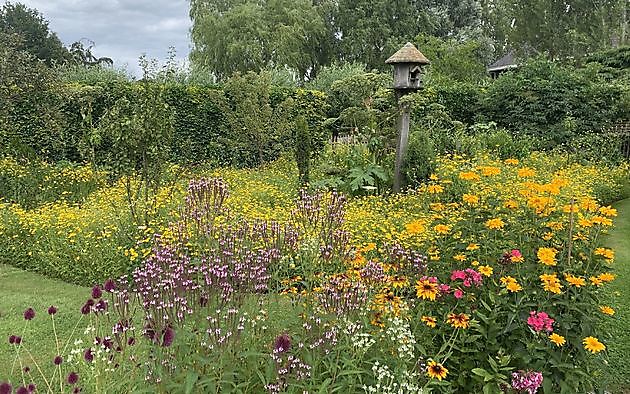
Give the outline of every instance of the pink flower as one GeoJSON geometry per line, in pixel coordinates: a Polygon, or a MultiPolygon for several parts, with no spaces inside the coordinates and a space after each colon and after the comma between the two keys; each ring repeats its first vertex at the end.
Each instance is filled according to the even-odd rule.
{"type": "Polygon", "coordinates": [[[527,323],[534,331],[539,332],[543,330],[543,329],[549,333],[553,332],[553,326],[554,320],[549,317],[545,312],[541,312],[531,311],[530,316],[527,320],[527,323]]]}
{"type": "Polygon", "coordinates": [[[463,297],[464,293],[461,289],[458,289],[454,291],[454,295],[456,299],[459,299],[463,297]]]}
{"type": "Polygon", "coordinates": [[[510,254],[512,257],[516,257],[518,258],[522,257],[522,255],[520,251],[516,249],[512,249],[514,250],[511,250],[510,254]]]}
{"type": "Polygon", "coordinates": [[[455,281],[456,280],[462,280],[465,287],[470,287],[474,284],[475,286],[479,286],[482,282],[482,278],[481,274],[476,271],[469,268],[465,270],[456,270],[452,272],[451,276],[451,280],[455,281]]]}
{"type": "Polygon", "coordinates": [[[440,284],[438,287],[438,288],[441,292],[445,293],[449,292],[450,288],[450,286],[446,284],[440,284]]]}
{"type": "Polygon", "coordinates": [[[451,280],[456,280],[460,279],[462,280],[466,279],[466,274],[464,271],[458,270],[456,270],[452,272],[451,276],[451,280]]]}

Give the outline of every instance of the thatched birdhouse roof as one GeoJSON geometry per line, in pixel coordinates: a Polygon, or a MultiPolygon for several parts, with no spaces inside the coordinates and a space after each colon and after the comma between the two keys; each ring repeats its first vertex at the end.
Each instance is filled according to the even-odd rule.
{"type": "Polygon", "coordinates": [[[416,63],[424,65],[430,64],[430,62],[411,42],[407,42],[404,46],[384,62],[387,64],[406,63],[416,63]]]}

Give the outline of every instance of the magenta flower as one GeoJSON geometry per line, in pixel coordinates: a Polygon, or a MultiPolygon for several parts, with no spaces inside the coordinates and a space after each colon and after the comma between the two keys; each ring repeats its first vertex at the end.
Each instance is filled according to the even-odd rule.
{"type": "Polygon", "coordinates": [[[16,390],[15,394],[29,394],[29,392],[27,388],[23,386],[21,386],[16,390]]]}
{"type": "Polygon", "coordinates": [[[9,344],[17,344],[17,345],[21,344],[22,339],[21,338],[21,337],[15,335],[11,335],[9,338],[9,344]]]}
{"type": "Polygon", "coordinates": [[[79,377],[77,373],[76,372],[72,372],[68,375],[67,380],[67,382],[71,385],[75,385],[78,381],[79,377]]]}
{"type": "Polygon", "coordinates": [[[48,309],[48,313],[49,315],[53,315],[57,313],[57,308],[54,306],[50,306],[48,309]]]}
{"type": "Polygon", "coordinates": [[[93,299],[97,299],[101,298],[102,294],[102,291],[100,287],[101,286],[95,285],[92,289],[91,295],[93,299]]]}
{"type": "Polygon", "coordinates": [[[452,272],[451,276],[451,280],[462,280],[466,279],[466,275],[464,271],[458,270],[456,270],[452,272]]]}
{"type": "Polygon", "coordinates": [[[29,321],[33,319],[35,316],[35,312],[33,308],[29,308],[25,310],[24,315],[24,319],[29,321]]]}
{"type": "Polygon", "coordinates": [[[12,386],[7,382],[3,382],[1,383],[0,384],[0,394],[11,394],[12,392],[12,386]]]}
{"type": "Polygon", "coordinates": [[[539,332],[543,330],[543,329],[549,333],[553,332],[553,326],[554,320],[549,317],[547,313],[541,312],[531,311],[530,316],[527,320],[527,323],[534,331],[539,332]]]}
{"type": "Polygon", "coordinates": [[[479,286],[482,282],[482,278],[481,274],[476,271],[469,268],[464,270],[456,270],[452,272],[451,276],[451,280],[455,281],[456,280],[462,280],[465,287],[470,287],[474,284],[475,286],[479,286]]]}
{"type": "Polygon", "coordinates": [[[463,297],[464,293],[461,289],[457,289],[454,291],[454,295],[456,299],[461,299],[463,297]]]}
{"type": "Polygon", "coordinates": [[[448,293],[450,289],[450,286],[446,284],[439,284],[438,287],[439,290],[444,293],[448,293]]]}
{"type": "Polygon", "coordinates": [[[535,394],[542,384],[543,380],[543,376],[541,372],[530,371],[526,372],[521,370],[522,371],[514,372],[512,374],[512,388],[522,393],[535,394]]]}
{"type": "Polygon", "coordinates": [[[63,358],[59,355],[57,355],[53,360],[54,365],[59,365],[63,362],[63,358]]]}

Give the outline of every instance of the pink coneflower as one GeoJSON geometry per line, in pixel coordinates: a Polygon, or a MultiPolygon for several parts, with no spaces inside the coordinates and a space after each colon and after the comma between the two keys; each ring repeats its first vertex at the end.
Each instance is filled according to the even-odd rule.
{"type": "Polygon", "coordinates": [[[57,313],[57,308],[54,306],[50,306],[48,309],[48,313],[49,315],[53,315],[57,313]]]}
{"type": "Polygon", "coordinates": [[[7,382],[3,382],[1,383],[0,384],[0,394],[11,394],[12,390],[12,386],[7,382]]]}
{"type": "Polygon", "coordinates": [[[91,295],[93,299],[97,299],[101,298],[102,294],[102,291],[100,287],[101,286],[95,285],[92,289],[91,295]]]}
{"type": "Polygon", "coordinates": [[[75,385],[78,381],[79,377],[77,373],[76,372],[72,372],[68,375],[67,380],[67,382],[71,385],[75,385]]]}
{"type": "Polygon", "coordinates": [[[33,308],[29,308],[25,310],[24,315],[24,319],[29,321],[33,319],[35,316],[35,312],[33,308]]]}
{"type": "Polygon", "coordinates": [[[63,358],[59,355],[57,355],[53,360],[54,365],[59,365],[63,362],[63,358]]]}

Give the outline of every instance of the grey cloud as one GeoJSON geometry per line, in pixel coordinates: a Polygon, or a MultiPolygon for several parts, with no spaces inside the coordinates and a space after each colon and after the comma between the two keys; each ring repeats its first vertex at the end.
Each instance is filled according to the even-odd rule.
{"type": "Polygon", "coordinates": [[[188,0],[20,0],[25,4],[40,11],[49,22],[51,30],[56,32],[61,40],[67,45],[84,38],[92,40],[95,44],[93,51],[95,56],[107,56],[112,58],[117,66],[128,64],[128,70],[138,77],[140,73],[137,63],[138,57],[143,53],[151,58],[164,59],[170,46],[175,46],[177,53],[177,60],[184,64],[189,52],[189,30],[191,23],[188,14],[188,0]]]}

